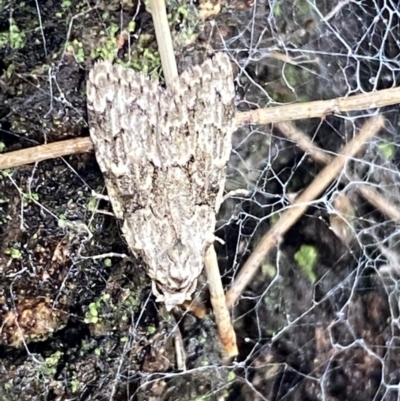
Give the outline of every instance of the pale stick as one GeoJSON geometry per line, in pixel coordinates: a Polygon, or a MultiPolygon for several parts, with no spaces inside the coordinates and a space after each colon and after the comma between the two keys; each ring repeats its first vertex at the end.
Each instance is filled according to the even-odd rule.
{"type": "Polygon", "coordinates": [[[172,39],[168,23],[165,4],[164,0],[150,0],[151,8],[151,12],[155,29],[156,37],[161,60],[165,81],[167,85],[170,85],[173,80],[178,76],[178,72],[174,53],[172,39]]]}
{"type": "Polygon", "coordinates": [[[210,299],[212,306],[218,331],[222,344],[225,357],[232,357],[238,355],[238,350],[236,342],[236,336],[231,321],[229,311],[226,305],[226,300],[224,291],[219,271],[217,255],[214,247],[212,244],[207,251],[205,259],[205,268],[208,279],[210,295],[210,299]]]}
{"type": "Polygon", "coordinates": [[[88,152],[93,150],[93,144],[90,137],[83,137],[81,138],[76,138],[33,147],[16,151],[0,154],[0,170],[16,167],[27,164],[39,162],[46,160],[69,155],[88,152]]]}
{"type": "MultiPolygon", "coordinates": [[[[208,249],[205,259],[205,266],[211,298],[210,300],[213,308],[216,323],[222,346],[224,356],[231,357],[238,355],[238,351],[236,343],[236,337],[227,306],[225,302],[225,296],[219,271],[217,256],[213,244],[208,249]]],[[[151,4],[151,10],[155,27],[157,42],[160,54],[165,80],[168,87],[178,75],[176,63],[173,50],[172,40],[169,28],[164,0],[150,0],[151,4]]]]}
{"type": "Polygon", "coordinates": [[[252,253],[243,266],[226,295],[226,301],[229,308],[233,306],[245,288],[254,276],[262,263],[270,251],[281,242],[283,236],[300,218],[310,205],[310,202],[316,199],[331,182],[337,178],[349,158],[354,157],[368,140],[378,133],[378,132],[384,125],[384,118],[381,116],[377,116],[366,122],[361,129],[359,134],[341,150],[337,157],[319,173],[313,181],[281,216],[277,223],[271,227],[268,231],[262,238],[252,253]]]}
{"type": "MultiPolygon", "coordinates": [[[[329,155],[313,143],[310,138],[305,135],[291,122],[282,122],[275,125],[286,137],[297,143],[300,149],[309,154],[312,159],[318,163],[325,165],[329,164],[332,160],[333,157],[329,155]]],[[[363,197],[367,201],[383,214],[387,216],[391,220],[397,223],[400,223],[400,209],[394,205],[372,187],[365,184],[357,184],[356,189],[363,197]]],[[[361,180],[357,177],[348,174],[342,177],[342,181],[358,183],[361,180]]]]}
{"type": "MultiPolygon", "coordinates": [[[[235,120],[237,127],[252,124],[262,124],[275,123],[310,118],[321,118],[330,114],[338,114],[358,110],[365,110],[392,105],[400,103],[400,87],[345,97],[323,101],[316,101],[282,106],[278,106],[244,112],[237,112],[235,116],[235,120]]],[[[29,164],[57,157],[66,156],[75,153],[89,152],[94,148],[89,137],[73,139],[75,147],[61,145],[50,144],[21,150],[15,157],[12,152],[0,155],[0,170],[26,164],[29,164]],[[73,149],[81,149],[79,152],[73,149]]],[[[68,142],[64,141],[61,144],[68,142]]]]}
{"type": "Polygon", "coordinates": [[[387,89],[346,97],[344,97],[321,101],[308,102],[260,109],[236,113],[235,120],[237,126],[253,124],[265,124],[319,117],[323,117],[332,114],[339,114],[352,111],[356,111],[372,109],[400,103],[400,87],[387,89]]]}

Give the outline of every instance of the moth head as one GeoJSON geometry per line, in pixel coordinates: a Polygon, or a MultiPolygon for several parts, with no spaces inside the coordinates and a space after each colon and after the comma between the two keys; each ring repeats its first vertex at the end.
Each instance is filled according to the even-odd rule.
{"type": "Polygon", "coordinates": [[[164,302],[168,311],[174,307],[182,304],[186,301],[190,299],[196,288],[197,283],[197,279],[201,272],[203,267],[203,253],[200,247],[196,248],[191,244],[183,244],[178,241],[162,255],[157,264],[157,269],[152,269],[152,274],[150,274],[153,280],[153,292],[156,296],[158,302],[164,302]]]}
{"type": "Polygon", "coordinates": [[[189,288],[183,289],[176,292],[172,292],[170,288],[166,288],[161,284],[154,281],[152,283],[152,290],[156,298],[156,302],[163,302],[168,312],[175,307],[181,305],[186,301],[191,300],[191,294],[196,290],[197,280],[194,280],[191,284],[189,288]]]}

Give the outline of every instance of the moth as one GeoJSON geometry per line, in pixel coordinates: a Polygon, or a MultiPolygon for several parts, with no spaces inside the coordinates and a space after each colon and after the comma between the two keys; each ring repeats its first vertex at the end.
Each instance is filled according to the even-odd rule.
{"type": "Polygon", "coordinates": [[[142,259],[152,282],[152,289],[158,301],[164,301],[168,310],[190,299],[196,288],[198,278],[203,268],[204,258],[207,249],[213,242],[216,217],[222,198],[226,176],[226,167],[231,151],[231,141],[234,128],[234,92],[232,68],[228,56],[217,53],[213,58],[182,73],[168,88],[164,88],[141,73],[106,61],[95,64],[89,74],[87,92],[90,135],[93,141],[97,160],[104,177],[108,193],[115,216],[123,221],[122,232],[132,253],[142,259]]]}

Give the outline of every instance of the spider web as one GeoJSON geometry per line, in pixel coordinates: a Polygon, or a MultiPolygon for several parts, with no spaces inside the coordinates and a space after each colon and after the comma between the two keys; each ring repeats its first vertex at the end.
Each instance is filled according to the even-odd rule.
{"type": "MultiPolygon", "coordinates": [[[[289,232],[274,254],[268,257],[234,309],[235,326],[245,349],[245,382],[237,399],[254,400],[311,400],[362,399],[387,400],[398,399],[398,233],[396,226],[375,210],[357,194],[357,188],[363,182],[380,191],[394,203],[398,205],[397,134],[397,106],[378,111],[386,117],[386,130],[369,145],[364,155],[349,162],[338,178],[309,208],[306,214],[289,232]],[[316,259],[306,267],[301,255],[316,251],[316,259]],[[393,146],[394,156],[388,161],[382,152],[388,142],[393,146]],[[341,197],[354,208],[351,212],[334,200],[341,197]],[[335,213],[346,215],[335,231],[335,213]]],[[[236,34],[221,41],[221,46],[237,63],[238,111],[307,100],[320,100],[398,86],[398,29],[399,3],[383,1],[340,2],[308,1],[255,2],[252,8],[238,14],[232,13],[236,34]]],[[[314,178],[321,168],[281,133],[278,126],[254,126],[242,128],[236,133],[227,190],[246,189],[251,195],[230,200],[222,212],[220,228],[229,239],[223,253],[226,259],[226,282],[233,280],[241,266],[265,232],[290,204],[293,197],[314,178]]],[[[295,125],[323,149],[334,154],[356,134],[371,110],[317,120],[298,121],[295,125]]]]}
{"type": "MultiPolygon", "coordinates": [[[[128,253],[118,223],[109,213],[109,204],[91,193],[104,194],[104,183],[93,156],[72,156],[2,173],[0,184],[5,197],[1,212],[1,295],[3,309],[0,356],[0,390],[11,399],[50,400],[60,396],[84,400],[325,400],[399,400],[399,237],[397,225],[359,195],[359,186],[365,183],[398,207],[400,202],[398,175],[398,106],[297,121],[294,125],[332,157],[356,135],[371,115],[382,113],[387,125],[358,156],[348,161],[339,176],[318,199],[314,200],[301,220],[286,234],[275,251],[270,254],[231,311],[241,353],[235,361],[223,366],[219,358],[215,327],[210,316],[201,321],[186,313],[167,316],[151,297],[150,284],[139,262],[117,257],[128,253]],[[181,341],[187,354],[187,371],[177,372],[174,343],[181,341]],[[6,317],[26,311],[37,319],[8,326],[6,317]],[[44,322],[48,330],[39,330],[40,317],[49,313],[52,317],[44,322]],[[32,331],[41,340],[32,342],[32,331]],[[12,334],[21,330],[21,338],[12,334]],[[17,298],[24,296],[26,304],[17,298]]],[[[202,32],[195,44],[180,47],[178,57],[181,67],[203,59],[211,48],[227,53],[234,62],[237,112],[300,102],[333,98],[399,86],[399,2],[389,1],[235,1],[195,28],[202,32]]],[[[28,16],[37,22],[30,38],[34,51],[31,57],[18,53],[18,35],[14,39],[14,49],[5,51],[0,65],[5,82],[26,93],[25,97],[0,93],[4,106],[1,112],[1,140],[8,149],[62,139],[67,134],[79,135],[86,130],[85,99],[79,92],[85,81],[84,71],[93,63],[81,47],[101,58],[115,50],[116,33],[128,29],[125,46],[141,54],[142,68],[152,75],[160,69],[148,51],[154,42],[140,42],[138,38],[151,35],[151,22],[141,3],[63,2],[58,8],[61,28],[49,22],[55,10],[46,2],[36,2],[27,10],[10,2],[0,3],[4,17],[0,25],[20,27],[28,16]],[[97,43],[103,43],[102,54],[96,54],[97,43]],[[138,25],[130,33],[128,26],[132,21],[138,25]],[[109,14],[118,18],[109,25],[109,14]]],[[[240,127],[235,134],[225,190],[234,194],[222,204],[216,233],[225,243],[217,248],[223,281],[228,289],[258,242],[296,197],[323,169],[276,125],[240,127]]],[[[176,2],[172,6],[208,10],[211,4],[176,2]]],[[[178,12],[175,34],[185,43],[180,32],[188,27],[178,12]]],[[[206,299],[205,282],[201,283],[198,295],[206,299]]]]}

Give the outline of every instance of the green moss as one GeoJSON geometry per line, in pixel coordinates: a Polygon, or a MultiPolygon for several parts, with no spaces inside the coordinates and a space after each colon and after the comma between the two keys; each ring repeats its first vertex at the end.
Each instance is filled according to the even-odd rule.
{"type": "Polygon", "coordinates": [[[83,43],[75,39],[67,45],[66,50],[74,55],[75,59],[77,63],[83,63],[85,59],[85,54],[83,46],[83,43]]]}
{"type": "Polygon", "coordinates": [[[261,266],[261,270],[264,276],[271,278],[275,277],[276,273],[276,268],[272,264],[266,263],[261,266]]]}
{"type": "Polygon", "coordinates": [[[394,144],[389,142],[384,142],[380,144],[379,145],[380,150],[385,158],[390,161],[391,160],[392,160],[395,154],[396,150],[396,148],[394,144]]]}
{"type": "Polygon", "coordinates": [[[11,63],[7,68],[6,72],[6,76],[7,80],[10,80],[12,77],[14,73],[15,69],[15,65],[11,63]]]}
{"type": "Polygon", "coordinates": [[[128,24],[128,29],[127,27],[128,32],[132,32],[131,33],[135,31],[136,27],[136,25],[135,21],[130,21],[128,24]]]}
{"type": "MultiPolygon", "coordinates": [[[[126,26],[121,26],[114,13],[108,6],[104,6],[101,16],[103,24],[106,28],[90,36],[91,40],[82,40],[83,44],[73,43],[68,44],[67,50],[74,55],[78,62],[83,62],[84,59],[88,57],[93,60],[106,60],[120,64],[143,72],[154,79],[159,80],[162,72],[161,61],[156,40],[154,34],[143,33],[139,35],[134,45],[130,46],[125,45],[122,52],[120,52],[118,36],[123,35],[131,34],[135,32],[137,28],[135,21],[129,21],[126,26]],[[125,53],[128,49],[129,53],[125,53]]],[[[167,5],[167,13],[173,39],[175,50],[192,42],[195,38],[195,32],[201,30],[201,21],[196,10],[195,6],[189,3],[185,0],[170,0],[167,5]]],[[[150,12],[150,5],[148,1],[145,1],[145,7],[150,12]]]]}
{"type": "Polygon", "coordinates": [[[282,15],[282,10],[280,5],[278,2],[274,5],[273,10],[273,16],[277,17],[281,17],[282,15]]]}
{"type": "MultiPolygon", "coordinates": [[[[128,291],[128,295],[125,300],[123,305],[128,308],[137,307],[140,303],[140,301],[136,293],[129,290],[126,291],[128,291]]],[[[142,278],[142,276],[139,277],[142,278]]]]}
{"type": "Polygon", "coordinates": [[[228,374],[227,381],[230,382],[234,381],[236,379],[236,375],[234,371],[230,371],[228,374]]]}
{"type": "Polygon", "coordinates": [[[98,198],[95,196],[90,196],[88,200],[87,206],[87,210],[91,212],[96,212],[98,207],[99,202],[99,198],[98,198]]]}
{"type": "Polygon", "coordinates": [[[23,193],[24,205],[25,207],[33,201],[39,201],[39,194],[31,192],[32,193],[23,193]]]}
{"type": "Polygon", "coordinates": [[[278,103],[284,104],[292,102],[300,103],[310,101],[310,93],[308,90],[308,83],[312,83],[315,79],[312,69],[307,68],[301,65],[294,65],[272,57],[270,61],[271,73],[270,81],[264,85],[266,89],[273,100],[278,103]]]}
{"type": "Polygon", "coordinates": [[[64,9],[69,9],[71,7],[72,3],[72,1],[70,0],[63,0],[61,4],[61,7],[64,9]]]}
{"type": "Polygon", "coordinates": [[[168,20],[172,29],[174,42],[176,46],[187,45],[193,41],[195,37],[195,32],[201,28],[200,26],[202,22],[198,15],[196,8],[190,3],[184,0],[172,0],[168,2],[168,20]]]}
{"type": "Polygon", "coordinates": [[[98,301],[89,304],[89,308],[85,315],[85,323],[90,324],[97,324],[99,320],[98,313],[98,309],[100,305],[100,301],[98,301]]]}
{"type": "Polygon", "coordinates": [[[61,357],[64,353],[60,351],[57,351],[49,357],[45,359],[45,363],[43,364],[41,368],[41,372],[45,375],[49,375],[51,376],[55,375],[57,370],[57,366],[61,357]]]}
{"type": "Polygon", "coordinates": [[[4,389],[9,390],[13,388],[13,384],[11,380],[10,380],[4,384],[4,389]]]}
{"type": "Polygon", "coordinates": [[[78,380],[74,378],[74,379],[71,380],[71,391],[72,393],[76,393],[77,392],[79,388],[79,384],[80,384],[78,380]]]}
{"type": "Polygon", "coordinates": [[[20,259],[22,258],[22,254],[20,250],[17,248],[9,248],[5,250],[5,254],[10,256],[12,260],[13,259],[20,259]]]}
{"type": "Polygon", "coordinates": [[[106,293],[102,295],[101,298],[102,301],[106,302],[110,300],[111,300],[111,295],[108,293],[106,293]]]}
{"type": "Polygon", "coordinates": [[[14,19],[10,17],[9,22],[9,27],[8,31],[4,32],[0,32],[0,48],[8,46],[15,50],[23,48],[25,44],[26,34],[22,31],[20,29],[16,24],[14,19]]]}
{"type": "Polygon", "coordinates": [[[155,39],[152,35],[142,34],[139,38],[137,45],[133,51],[131,55],[131,62],[129,66],[141,71],[148,75],[154,79],[159,79],[161,70],[161,61],[157,46],[155,39]]]}
{"type": "Polygon", "coordinates": [[[309,16],[311,12],[311,8],[308,0],[296,0],[295,2],[295,6],[300,13],[307,17],[309,16]]]}
{"type": "Polygon", "coordinates": [[[91,51],[90,56],[93,59],[98,59],[112,61],[116,60],[117,50],[115,34],[120,30],[119,26],[113,22],[109,24],[107,30],[103,34],[103,39],[99,40],[100,44],[97,48],[95,48],[91,51]]]}
{"type": "Polygon", "coordinates": [[[314,272],[314,268],[317,261],[318,255],[317,251],[315,247],[310,245],[302,245],[299,250],[294,256],[294,258],[303,271],[307,276],[312,283],[316,283],[315,282],[317,278],[314,272]]]}

